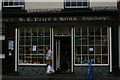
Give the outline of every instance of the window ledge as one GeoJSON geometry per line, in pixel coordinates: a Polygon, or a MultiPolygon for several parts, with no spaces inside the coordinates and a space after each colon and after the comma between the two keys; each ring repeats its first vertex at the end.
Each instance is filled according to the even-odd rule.
{"type": "Polygon", "coordinates": [[[18,66],[48,66],[45,64],[18,64],[18,66]]]}
{"type": "MultiPolygon", "coordinates": [[[[109,64],[92,64],[92,66],[109,66],[109,64]]],[[[90,66],[87,64],[74,64],[74,66],[90,66]]]]}

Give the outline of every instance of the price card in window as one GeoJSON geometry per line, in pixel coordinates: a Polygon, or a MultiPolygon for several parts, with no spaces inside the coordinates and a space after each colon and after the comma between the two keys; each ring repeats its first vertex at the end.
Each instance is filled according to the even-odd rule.
{"type": "Polygon", "coordinates": [[[36,46],[33,46],[33,51],[36,51],[36,46]]]}

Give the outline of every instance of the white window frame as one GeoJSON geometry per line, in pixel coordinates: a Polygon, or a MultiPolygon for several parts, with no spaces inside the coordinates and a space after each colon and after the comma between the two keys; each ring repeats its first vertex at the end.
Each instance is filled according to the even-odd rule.
{"type": "MultiPolygon", "coordinates": [[[[6,2],[4,0],[2,1],[3,3],[3,7],[24,7],[26,5],[22,4],[21,5],[20,2],[23,2],[23,0],[16,0],[18,1],[14,0],[13,0],[13,4],[14,5],[9,5],[9,4],[5,6],[4,3],[6,2]],[[17,5],[14,4],[16,2],[18,2],[20,4],[17,5]]],[[[8,0],[8,4],[10,1],[11,0],[8,0]]],[[[24,1],[24,2],[25,2],[26,1],[24,1]]]]}
{"type": "MultiPolygon", "coordinates": [[[[82,6],[77,6],[77,3],[76,6],[71,6],[71,2],[72,2],[74,1],[70,0],[70,6],[66,6],[66,4],[67,0],[65,0],[65,6],[64,4],[65,8],[88,8],[88,0],[87,1],[87,6],[83,6],[83,3],[82,6]]],[[[82,0],[81,0],[82,2],[82,3],[86,1],[82,0]]],[[[78,0],[73,0],[76,1],[76,4],[78,0]]]]}
{"type": "MultiPolygon", "coordinates": [[[[110,28],[106,26],[105,27],[107,27],[107,35],[108,45],[107,43],[108,47],[108,63],[106,64],[92,64],[92,66],[110,66],[108,65],[112,64],[111,59],[109,62],[109,57],[112,56],[110,55],[111,53],[110,49],[111,51],[110,44],[111,46],[110,41],[110,35],[112,35],[108,33],[110,33],[109,30],[110,32],[110,28]]],[[[75,64],[75,56],[76,58],[75,53],[75,28],[77,27],[74,27],[74,66],[89,66],[89,64],[75,64]]],[[[105,26],[101,26],[103,27],[105,26]]],[[[89,26],[88,25],[88,27],[89,27],[89,26]]],[[[102,44],[102,43],[101,42],[101,44],[102,44]]],[[[95,44],[94,43],[94,45],[95,45],[95,44]]],[[[102,57],[102,54],[101,55],[102,57]]],[[[102,60],[101,59],[101,61],[102,61],[102,60]]]]}
{"type": "MultiPolygon", "coordinates": [[[[34,66],[32,65],[37,66],[47,66],[47,64],[36,64],[32,63],[34,64],[30,63],[19,63],[19,55],[20,57],[19,52],[19,47],[20,35],[20,29],[18,29],[18,57],[17,55],[18,59],[17,62],[20,67],[20,65],[25,66],[23,65],[34,66]]],[[[50,50],[51,48],[51,36],[52,38],[51,34],[52,36],[51,31],[52,33],[51,29],[52,28],[48,28],[50,29],[50,50]]],[[[38,28],[38,27],[37,26],[37,28],[38,28]]]]}

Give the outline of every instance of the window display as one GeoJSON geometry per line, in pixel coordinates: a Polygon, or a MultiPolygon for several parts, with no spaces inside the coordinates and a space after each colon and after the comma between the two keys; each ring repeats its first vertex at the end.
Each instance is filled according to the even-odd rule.
{"type": "Polygon", "coordinates": [[[44,27],[39,27],[41,28],[34,27],[36,28],[20,28],[19,31],[19,35],[20,33],[19,38],[19,64],[44,64],[46,63],[45,60],[46,53],[45,48],[45,46],[50,46],[50,28],[44,27]]]}
{"type": "Polygon", "coordinates": [[[87,64],[88,61],[92,59],[93,61],[94,59],[94,63],[92,64],[108,64],[108,56],[109,52],[108,50],[109,46],[108,41],[109,43],[109,39],[108,35],[109,35],[107,31],[108,31],[108,27],[75,27],[75,45],[74,43],[75,47],[75,65],[84,64],[82,65],[87,64]]]}

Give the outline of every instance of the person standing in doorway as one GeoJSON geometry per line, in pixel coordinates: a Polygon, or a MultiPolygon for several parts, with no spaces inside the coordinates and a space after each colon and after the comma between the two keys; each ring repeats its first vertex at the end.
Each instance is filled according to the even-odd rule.
{"type": "Polygon", "coordinates": [[[46,52],[47,50],[46,59],[47,69],[46,73],[49,74],[54,73],[54,69],[52,67],[52,51],[51,51],[49,46],[46,46],[46,52]]]}

